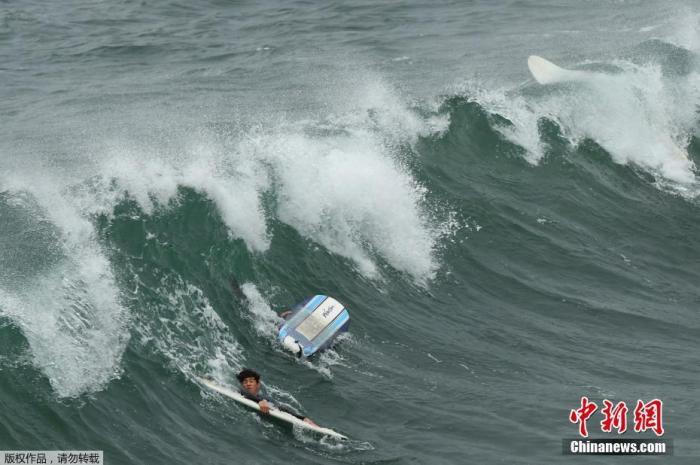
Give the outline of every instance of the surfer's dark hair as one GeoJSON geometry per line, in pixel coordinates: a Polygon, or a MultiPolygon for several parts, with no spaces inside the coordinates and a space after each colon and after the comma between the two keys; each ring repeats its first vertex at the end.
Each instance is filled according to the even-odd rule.
{"type": "Polygon", "coordinates": [[[258,383],[260,379],[260,374],[253,370],[252,369],[244,368],[237,376],[238,381],[241,383],[247,378],[253,377],[251,378],[254,378],[258,383]]]}

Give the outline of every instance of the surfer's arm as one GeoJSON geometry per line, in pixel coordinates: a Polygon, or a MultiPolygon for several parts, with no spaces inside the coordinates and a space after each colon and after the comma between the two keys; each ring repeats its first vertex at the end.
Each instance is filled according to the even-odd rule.
{"type": "Polygon", "coordinates": [[[267,400],[259,396],[253,394],[243,389],[238,392],[244,397],[257,403],[258,403],[261,412],[266,414],[269,413],[270,405],[267,400]]]}
{"type": "MultiPolygon", "coordinates": [[[[255,402],[257,402],[260,407],[260,411],[265,414],[269,413],[271,405],[267,400],[259,396],[251,394],[251,393],[243,389],[238,392],[244,397],[255,402]]],[[[283,406],[274,405],[279,410],[288,413],[295,417],[313,425],[316,425],[312,420],[307,417],[303,415],[299,414],[290,408],[283,406]]]]}

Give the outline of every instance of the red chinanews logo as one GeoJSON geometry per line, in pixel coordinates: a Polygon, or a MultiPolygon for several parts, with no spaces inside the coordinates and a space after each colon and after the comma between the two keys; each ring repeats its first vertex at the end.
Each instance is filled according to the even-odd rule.
{"type": "MultiPolygon", "coordinates": [[[[641,400],[637,401],[634,411],[634,431],[639,433],[651,430],[658,436],[662,436],[664,432],[662,417],[663,402],[657,398],[645,403],[641,400]]],[[[627,431],[627,418],[628,408],[624,400],[615,404],[607,399],[603,399],[603,407],[600,411],[604,418],[600,421],[601,431],[610,433],[614,429],[619,435],[627,431]]],[[[580,408],[570,411],[569,418],[570,423],[578,424],[579,434],[583,437],[588,437],[587,422],[598,409],[598,405],[582,395],[580,408]]]]}

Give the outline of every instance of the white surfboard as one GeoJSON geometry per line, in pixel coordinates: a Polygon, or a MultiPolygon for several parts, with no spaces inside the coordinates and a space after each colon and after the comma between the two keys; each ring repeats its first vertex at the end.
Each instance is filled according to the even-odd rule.
{"type": "MultiPolygon", "coordinates": [[[[288,413],[272,407],[269,412],[269,415],[289,423],[314,432],[341,440],[347,440],[347,437],[329,428],[312,425],[288,413]]],[[[244,397],[238,392],[228,387],[220,385],[211,380],[196,377],[197,380],[208,388],[236,401],[237,402],[255,410],[260,411],[258,403],[244,397]]]]}
{"type": "Polygon", "coordinates": [[[528,67],[531,73],[537,82],[544,85],[562,82],[581,80],[589,77],[591,73],[586,71],[570,70],[562,68],[551,62],[539,56],[533,55],[528,58],[528,67]]]}

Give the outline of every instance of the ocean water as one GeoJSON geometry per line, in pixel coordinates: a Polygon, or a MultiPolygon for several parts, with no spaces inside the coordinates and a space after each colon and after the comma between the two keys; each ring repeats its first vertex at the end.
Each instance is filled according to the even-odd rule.
{"type": "MultiPolygon", "coordinates": [[[[2,1],[0,13],[0,450],[103,450],[107,464],[296,463],[415,464],[699,463],[700,457],[700,363],[700,188],[699,177],[700,10],[695,2],[645,0],[412,2],[243,2],[2,1]],[[570,457],[562,455],[562,440],[578,435],[568,416],[584,396],[628,403],[662,399],[665,436],[674,442],[674,457],[570,457]],[[332,295],[349,307],[353,324],[341,344],[314,360],[299,361],[275,343],[276,313],[316,292],[332,295]],[[260,370],[268,393],[352,438],[339,445],[266,420],[199,386],[193,377],[207,375],[232,386],[241,367],[260,370]],[[541,86],[529,74],[526,58],[533,53],[594,78],[541,86]]],[[[588,422],[593,437],[616,437],[600,431],[598,413],[588,422]]],[[[629,431],[625,438],[655,437],[629,431]]]]}

